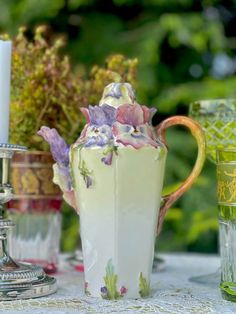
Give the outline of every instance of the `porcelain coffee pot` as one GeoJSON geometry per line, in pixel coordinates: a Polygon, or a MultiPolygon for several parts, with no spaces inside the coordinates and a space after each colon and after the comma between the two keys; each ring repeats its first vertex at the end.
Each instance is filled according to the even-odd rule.
{"type": "Polygon", "coordinates": [[[110,299],[147,297],[150,293],[150,276],[154,253],[155,235],[160,232],[164,217],[168,208],[191,186],[201,171],[205,157],[205,141],[203,132],[198,124],[189,118],[182,116],[169,117],[156,127],[152,126],[151,122],[156,110],[140,105],[136,102],[134,91],[129,83],[113,83],[105,87],[99,106],[90,106],[81,110],[85,117],[87,122],[78,140],[70,148],[55,130],[43,126],[38,133],[50,144],[52,154],[56,162],[54,166],[54,182],[61,187],[65,199],[80,215],[80,227],[85,273],[85,290],[88,295],[110,299]],[[167,148],[165,137],[166,129],[174,125],[183,125],[190,129],[198,144],[198,152],[195,165],[191,173],[184,183],[175,191],[165,196],[161,196],[163,185],[167,148]]]}

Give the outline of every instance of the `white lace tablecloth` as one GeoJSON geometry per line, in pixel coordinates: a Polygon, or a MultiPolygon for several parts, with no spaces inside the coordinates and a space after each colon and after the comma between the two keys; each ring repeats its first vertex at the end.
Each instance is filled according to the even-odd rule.
{"type": "Polygon", "coordinates": [[[219,258],[215,256],[190,254],[168,254],[163,256],[166,262],[166,267],[162,272],[154,273],[151,278],[152,297],[146,299],[134,300],[126,300],[112,301],[100,300],[85,296],[83,292],[83,278],[82,274],[73,270],[63,262],[59,273],[56,277],[58,281],[58,292],[51,296],[35,299],[0,302],[0,313],[9,314],[17,314],[21,313],[28,314],[51,314],[94,313],[98,314],[105,313],[120,313],[147,313],[174,314],[193,313],[197,314],[222,313],[236,313],[236,303],[229,302],[222,299],[220,293],[218,286],[206,286],[188,281],[189,277],[215,272],[219,266],[219,258]]]}

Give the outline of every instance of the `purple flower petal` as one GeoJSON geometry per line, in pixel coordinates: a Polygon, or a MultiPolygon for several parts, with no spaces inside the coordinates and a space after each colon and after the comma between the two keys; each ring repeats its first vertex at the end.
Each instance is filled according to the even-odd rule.
{"type": "Polygon", "coordinates": [[[41,136],[49,143],[52,155],[54,159],[59,165],[68,166],[69,164],[69,147],[64,140],[58,133],[56,129],[51,129],[45,126],[42,126],[40,130],[36,133],[41,136]]]}
{"type": "Polygon", "coordinates": [[[97,137],[91,136],[93,137],[89,137],[84,144],[84,147],[90,147],[94,145],[96,145],[97,141],[97,137]]]}
{"type": "Polygon", "coordinates": [[[80,110],[85,117],[86,118],[86,122],[89,123],[90,123],[90,117],[88,108],[81,107],[80,110]]]}
{"type": "Polygon", "coordinates": [[[86,176],[85,180],[86,182],[86,187],[89,188],[92,184],[92,177],[90,176],[86,176]]]}
{"type": "Polygon", "coordinates": [[[157,109],[155,108],[150,108],[150,123],[153,117],[157,111],[157,109]]]}
{"type": "Polygon", "coordinates": [[[138,149],[144,146],[148,146],[150,145],[154,147],[158,146],[156,141],[154,140],[151,127],[149,125],[145,124],[135,127],[137,128],[131,127],[127,128],[127,125],[116,122],[113,126],[112,128],[114,136],[116,143],[120,143],[124,145],[125,146],[132,146],[137,149],[138,149]]]}
{"type": "Polygon", "coordinates": [[[108,139],[101,136],[93,136],[89,138],[88,139],[85,143],[84,146],[86,147],[90,147],[95,145],[98,146],[104,146],[108,143],[108,139]]]}
{"type": "Polygon", "coordinates": [[[60,173],[61,177],[62,177],[65,184],[66,190],[71,190],[72,188],[72,183],[69,167],[67,166],[61,165],[63,164],[58,164],[58,170],[60,173]]]}
{"type": "Polygon", "coordinates": [[[101,158],[101,160],[104,164],[109,165],[113,164],[112,163],[113,155],[113,151],[112,151],[108,153],[106,157],[101,158]]]}
{"type": "Polygon", "coordinates": [[[124,286],[123,285],[120,289],[120,293],[123,295],[127,293],[128,289],[124,286]]]}
{"type": "Polygon", "coordinates": [[[54,174],[53,178],[53,182],[58,185],[63,192],[63,196],[64,200],[78,212],[79,212],[76,201],[74,192],[72,188],[72,179],[69,172],[69,167],[64,166],[57,163],[56,162],[53,166],[53,170],[54,174]]]}
{"type": "Polygon", "coordinates": [[[121,122],[119,123],[130,125],[136,127],[143,124],[150,123],[153,116],[157,109],[153,108],[149,109],[148,107],[140,105],[136,103],[132,105],[130,104],[125,104],[118,107],[116,115],[116,121],[121,122]]]}
{"type": "Polygon", "coordinates": [[[103,125],[107,125],[111,126],[115,120],[116,113],[116,109],[111,106],[105,104],[101,106],[89,106],[89,108],[81,108],[81,111],[84,115],[86,119],[87,123],[89,123],[92,125],[100,126],[103,125]]]}
{"type": "Polygon", "coordinates": [[[112,134],[111,129],[108,125],[96,126],[89,125],[86,130],[86,133],[83,134],[84,145],[85,147],[98,146],[102,147],[108,144],[112,138],[113,137],[112,134]]]}
{"type": "Polygon", "coordinates": [[[106,117],[106,124],[110,126],[115,122],[116,114],[116,109],[113,107],[105,104],[104,103],[101,107],[106,117]]]}
{"type": "Polygon", "coordinates": [[[94,125],[100,126],[106,124],[106,116],[102,108],[103,107],[95,106],[89,106],[90,123],[94,125]]]}
{"type": "Polygon", "coordinates": [[[100,287],[102,288],[100,289],[102,294],[107,294],[107,289],[104,285],[104,287],[100,287]]]}

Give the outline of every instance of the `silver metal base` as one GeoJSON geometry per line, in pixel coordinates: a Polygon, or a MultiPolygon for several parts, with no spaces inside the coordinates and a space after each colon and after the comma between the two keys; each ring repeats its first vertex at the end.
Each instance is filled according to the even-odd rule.
{"type": "Polygon", "coordinates": [[[56,292],[57,286],[56,279],[45,274],[45,273],[41,267],[27,263],[17,263],[17,268],[13,270],[9,268],[9,271],[0,271],[0,301],[23,299],[34,298],[45,296],[56,292]]]}
{"type": "Polygon", "coordinates": [[[10,220],[4,218],[4,210],[3,205],[13,198],[13,190],[9,180],[10,161],[15,151],[25,151],[27,147],[16,145],[0,143],[0,301],[33,298],[44,296],[54,293],[57,289],[56,279],[52,277],[47,276],[41,267],[27,263],[19,263],[14,261],[9,255],[7,251],[7,233],[10,228],[14,226],[14,223],[10,220]]]}

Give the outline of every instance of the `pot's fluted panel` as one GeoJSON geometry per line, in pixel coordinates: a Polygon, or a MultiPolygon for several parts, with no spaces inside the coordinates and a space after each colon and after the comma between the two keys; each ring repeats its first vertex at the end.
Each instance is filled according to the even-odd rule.
{"type": "Polygon", "coordinates": [[[73,149],[72,158],[72,171],[74,179],[76,197],[80,210],[81,232],[85,269],[86,289],[94,296],[99,296],[110,298],[111,287],[106,286],[113,280],[114,284],[114,295],[133,298],[140,297],[140,277],[148,284],[153,258],[157,219],[161,196],[166,155],[164,149],[155,149],[151,147],[146,147],[138,150],[131,148],[122,148],[118,150],[118,154],[113,157],[112,165],[106,165],[102,163],[103,149],[96,148],[92,149],[80,148],[73,149]],[[79,165],[83,161],[94,181],[88,189],[80,172],[79,165]]]}

